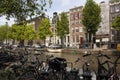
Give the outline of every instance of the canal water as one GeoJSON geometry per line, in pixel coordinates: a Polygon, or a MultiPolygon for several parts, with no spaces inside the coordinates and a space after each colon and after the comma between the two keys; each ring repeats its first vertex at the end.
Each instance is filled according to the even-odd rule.
{"type": "MultiPolygon", "coordinates": [[[[73,53],[75,52],[71,53],[49,53],[47,52],[42,55],[54,55],[55,57],[59,57],[64,58],[68,61],[66,62],[72,62],[73,63],[73,67],[81,69],[85,61],[92,61],[90,63],[90,67],[89,68],[94,71],[97,71],[98,66],[96,57],[91,55],[92,56],[83,57],[84,54],[78,53],[73,53]],[[79,57],[80,61],[76,63],[75,62],[79,57]]],[[[107,55],[110,57],[110,61],[116,61],[114,60],[118,57],[111,55],[107,55]]],[[[118,63],[117,70],[120,75],[120,64],[119,64],[118,63]]],[[[99,61],[103,62],[107,59],[103,57],[99,59],[101,60],[99,61]]],[[[69,67],[72,65],[68,64],[68,68],[69,67]]],[[[112,66],[112,64],[109,65],[112,66]]],[[[108,66],[106,65],[105,65],[106,67],[108,66]]],[[[119,62],[120,63],[120,59],[119,62]]]]}

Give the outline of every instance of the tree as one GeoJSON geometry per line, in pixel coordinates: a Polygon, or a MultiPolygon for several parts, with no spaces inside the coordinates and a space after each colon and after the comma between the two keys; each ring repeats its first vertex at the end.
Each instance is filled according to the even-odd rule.
{"type": "Polygon", "coordinates": [[[83,9],[83,13],[82,22],[86,29],[86,32],[89,33],[90,36],[89,37],[90,40],[89,40],[91,43],[91,37],[92,33],[94,36],[99,27],[99,25],[101,21],[101,14],[100,16],[101,11],[100,6],[97,4],[92,0],[87,0],[87,1],[83,9]]]}
{"type": "Polygon", "coordinates": [[[115,2],[119,2],[120,0],[110,0],[111,3],[115,2]]]}
{"type": "Polygon", "coordinates": [[[20,44],[23,45],[24,45],[24,40],[28,40],[28,42],[34,40],[36,38],[36,34],[34,28],[34,26],[32,25],[24,26],[26,25],[20,25],[14,24],[14,26],[13,24],[11,28],[10,26],[9,38],[12,39],[13,39],[14,43],[13,41],[13,45],[15,42],[15,40],[20,41],[20,44]]]}
{"type": "Polygon", "coordinates": [[[13,39],[14,40],[20,41],[19,45],[20,43],[20,46],[24,46],[25,35],[24,37],[25,33],[26,26],[24,25],[19,25],[15,24],[13,25],[12,26],[10,30],[9,38],[13,39]]]}
{"type": "Polygon", "coordinates": [[[52,2],[51,0],[0,0],[0,16],[6,15],[8,20],[10,17],[14,17],[16,20],[16,21],[20,22],[29,18],[29,17],[33,17],[33,16],[37,15],[37,16],[41,14],[48,9],[46,9],[47,4],[50,4],[51,6],[52,2]]]}
{"type": "Polygon", "coordinates": [[[42,41],[43,39],[45,44],[45,40],[48,35],[51,36],[52,34],[51,30],[50,32],[50,26],[51,28],[50,23],[50,22],[48,18],[44,18],[41,23],[38,29],[38,36],[42,41]]]}
{"type": "Polygon", "coordinates": [[[24,32],[25,36],[25,39],[28,40],[34,40],[36,38],[36,34],[34,29],[34,25],[28,25],[25,30],[25,34],[24,32]]]}
{"type": "Polygon", "coordinates": [[[62,12],[60,16],[60,20],[57,20],[56,31],[57,35],[60,36],[61,40],[61,44],[63,45],[63,40],[65,36],[65,35],[69,33],[69,24],[67,14],[64,12],[62,12]]]}
{"type": "Polygon", "coordinates": [[[118,16],[116,17],[115,17],[114,21],[112,23],[112,27],[117,30],[120,30],[120,17],[118,16]]]}
{"type": "Polygon", "coordinates": [[[14,26],[13,24],[11,28],[10,26],[10,31],[8,36],[9,38],[15,40],[13,41],[17,40],[17,35],[18,37],[17,32],[17,25],[15,23],[14,26]]]}
{"type": "Polygon", "coordinates": [[[0,42],[4,42],[2,41],[6,40],[6,44],[8,39],[9,27],[7,23],[4,25],[0,26],[0,42]]]}
{"type": "Polygon", "coordinates": [[[28,25],[25,30],[24,34],[25,40],[28,40],[28,44],[32,45],[33,41],[36,37],[36,34],[34,29],[34,25],[28,25]]]}

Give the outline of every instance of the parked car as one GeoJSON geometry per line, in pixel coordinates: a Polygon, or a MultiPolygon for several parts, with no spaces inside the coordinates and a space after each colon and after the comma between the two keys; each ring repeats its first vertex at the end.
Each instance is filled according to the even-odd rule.
{"type": "Polygon", "coordinates": [[[55,49],[62,48],[62,46],[57,44],[52,44],[48,47],[51,48],[55,49]]]}
{"type": "Polygon", "coordinates": [[[33,44],[32,47],[36,48],[40,48],[41,46],[37,44],[33,44]]]}
{"type": "Polygon", "coordinates": [[[12,49],[14,50],[19,48],[20,46],[17,44],[13,44],[15,45],[11,45],[12,49]]]}
{"type": "Polygon", "coordinates": [[[44,45],[39,46],[42,48],[46,48],[46,46],[44,45]]]}
{"type": "Polygon", "coordinates": [[[29,50],[33,50],[33,47],[30,45],[25,45],[24,47],[29,50]]]}
{"type": "Polygon", "coordinates": [[[89,49],[90,47],[90,43],[88,42],[83,43],[81,46],[83,49],[89,49]]]}
{"type": "Polygon", "coordinates": [[[34,50],[38,50],[41,49],[41,46],[37,44],[33,44],[33,46],[34,50]]]}

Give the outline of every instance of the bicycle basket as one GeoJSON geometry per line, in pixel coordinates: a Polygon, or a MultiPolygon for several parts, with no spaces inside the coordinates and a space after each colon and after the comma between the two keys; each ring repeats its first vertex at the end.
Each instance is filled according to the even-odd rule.
{"type": "Polygon", "coordinates": [[[59,58],[57,57],[49,61],[49,67],[53,69],[54,70],[59,71],[65,69],[67,66],[66,59],[62,58],[59,58]]]}

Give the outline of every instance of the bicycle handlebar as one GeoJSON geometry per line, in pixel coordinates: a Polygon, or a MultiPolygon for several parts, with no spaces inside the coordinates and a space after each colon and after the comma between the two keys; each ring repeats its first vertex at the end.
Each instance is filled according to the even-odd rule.
{"type": "Polygon", "coordinates": [[[78,59],[74,61],[75,63],[79,62],[80,58],[76,58],[78,59]]]}
{"type": "Polygon", "coordinates": [[[102,55],[108,59],[110,59],[110,57],[106,55],[102,55]]]}
{"type": "Polygon", "coordinates": [[[50,60],[48,59],[55,57],[52,55],[48,56],[47,54],[46,59],[48,61],[50,60]]]}
{"type": "Polygon", "coordinates": [[[83,57],[90,56],[92,54],[84,54],[83,57]]]}

